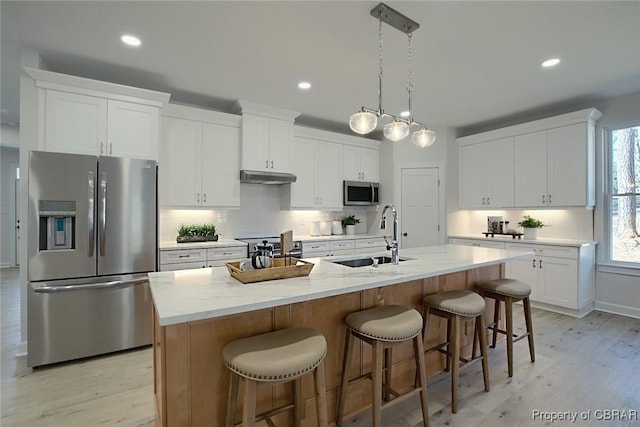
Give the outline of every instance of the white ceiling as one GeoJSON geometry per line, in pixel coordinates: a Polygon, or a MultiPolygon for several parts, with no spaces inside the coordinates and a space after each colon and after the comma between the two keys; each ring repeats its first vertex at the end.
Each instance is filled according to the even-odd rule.
{"type": "MultiPolygon", "coordinates": [[[[37,51],[50,70],[172,93],[172,100],[225,111],[239,98],[301,112],[299,122],[346,132],[348,117],[363,105],[377,108],[378,51],[377,20],[368,14],[377,1],[291,1],[287,2],[203,1],[198,2],[110,1],[33,2],[1,1],[2,35],[2,123],[18,121],[18,67],[21,49],[37,51]],[[143,46],[132,50],[118,40],[125,31],[141,37],[143,46]],[[313,88],[303,93],[296,86],[301,79],[311,81],[313,88]]],[[[596,101],[603,98],[640,91],[640,1],[466,2],[440,1],[389,1],[385,3],[421,24],[413,37],[414,118],[432,127],[447,126],[468,129],[493,122],[596,101]],[[563,62],[554,69],[541,69],[540,62],[556,55],[563,62]]],[[[407,54],[405,33],[384,25],[384,110],[397,114],[406,107],[407,54]]]]}

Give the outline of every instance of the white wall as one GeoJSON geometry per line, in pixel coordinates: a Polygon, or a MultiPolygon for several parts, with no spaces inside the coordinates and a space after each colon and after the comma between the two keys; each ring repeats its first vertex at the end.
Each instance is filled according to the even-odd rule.
{"type": "Polygon", "coordinates": [[[15,169],[19,163],[19,132],[17,127],[3,126],[0,127],[0,241],[0,267],[12,267],[16,265],[15,230],[16,217],[15,200],[15,169]]]}

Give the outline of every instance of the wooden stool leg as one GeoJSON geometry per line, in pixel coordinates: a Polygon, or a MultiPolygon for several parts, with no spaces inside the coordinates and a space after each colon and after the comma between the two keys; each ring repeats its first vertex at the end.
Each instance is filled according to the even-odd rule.
{"type": "Polygon", "coordinates": [[[313,373],[315,387],[316,407],[318,427],[328,427],[328,416],[326,396],[326,392],[324,368],[324,360],[316,368],[313,373]]]}
{"type": "Polygon", "coordinates": [[[525,317],[526,327],[528,335],[528,341],[530,354],[531,362],[535,362],[535,354],[533,332],[531,314],[531,310],[529,297],[523,298],[523,305],[525,317]]]}
{"type": "Polygon", "coordinates": [[[256,403],[256,382],[245,378],[243,382],[244,382],[243,403],[243,418],[242,427],[255,427],[256,403]]]}
{"type": "Polygon", "coordinates": [[[451,349],[449,357],[447,358],[451,363],[451,387],[452,413],[457,413],[457,393],[458,385],[459,363],[460,354],[459,341],[459,329],[460,317],[452,314],[450,322],[449,347],[451,349]]]}
{"type": "Polygon", "coordinates": [[[299,377],[292,381],[293,385],[293,392],[294,414],[294,427],[301,427],[302,411],[302,407],[303,403],[302,399],[302,395],[301,378],[299,377]]]}
{"type": "Polygon", "coordinates": [[[452,346],[452,342],[451,338],[452,334],[452,318],[453,316],[447,318],[447,335],[448,339],[447,346],[446,345],[448,355],[445,358],[446,365],[445,366],[445,371],[448,372],[451,370],[451,364],[452,346]]]}
{"type": "MultiPolygon", "coordinates": [[[[484,313],[476,317],[476,331],[480,331],[478,334],[478,338],[482,360],[483,377],[484,381],[485,389],[488,393],[490,387],[489,378],[489,373],[487,353],[487,346],[486,325],[484,313]]],[[[475,348],[475,341],[474,346],[475,348]]]]}
{"type": "Polygon", "coordinates": [[[497,337],[499,324],[500,314],[500,301],[497,299],[495,299],[494,310],[494,321],[493,319],[494,326],[492,340],[491,348],[495,348],[496,346],[497,337]]]}
{"type": "Polygon", "coordinates": [[[235,424],[235,416],[237,404],[238,390],[239,380],[239,376],[232,372],[231,374],[229,390],[227,407],[227,411],[225,425],[227,427],[233,427],[235,424]]]}
{"type": "Polygon", "coordinates": [[[345,346],[344,353],[342,371],[341,386],[338,392],[338,405],[336,413],[336,426],[341,427],[344,410],[344,406],[348,382],[349,366],[353,342],[353,337],[351,330],[347,329],[346,332],[345,346]]]}
{"type": "Polygon", "coordinates": [[[373,346],[373,383],[372,396],[373,408],[372,423],[373,427],[381,427],[382,387],[383,350],[384,346],[382,342],[375,340],[373,346]]]}
{"type": "Polygon", "coordinates": [[[512,301],[512,297],[505,297],[504,301],[505,301],[506,328],[507,353],[508,365],[508,373],[509,377],[513,377],[513,324],[512,301]]]}
{"type": "Polygon", "coordinates": [[[419,335],[414,338],[414,354],[416,361],[416,368],[419,387],[421,388],[420,394],[423,419],[423,427],[429,427],[428,404],[426,370],[424,356],[424,347],[422,335],[419,335]]]}
{"type": "MultiPolygon", "coordinates": [[[[383,378],[383,382],[387,387],[391,387],[391,383],[392,375],[391,377],[392,359],[392,349],[391,347],[385,348],[384,353],[384,364],[385,374],[383,378]]],[[[387,388],[383,388],[383,398],[386,402],[390,400],[390,394],[387,388]]]]}

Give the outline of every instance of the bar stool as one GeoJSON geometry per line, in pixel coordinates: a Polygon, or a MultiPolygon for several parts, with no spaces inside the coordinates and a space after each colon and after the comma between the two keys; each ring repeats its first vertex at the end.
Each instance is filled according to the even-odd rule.
{"type": "Polygon", "coordinates": [[[513,343],[522,339],[528,336],[529,349],[531,362],[535,362],[535,355],[530,303],[529,296],[531,292],[531,288],[527,283],[514,279],[504,278],[479,283],[477,286],[480,295],[495,300],[494,317],[494,322],[486,326],[493,331],[493,336],[491,347],[495,349],[497,333],[506,334],[508,367],[508,373],[509,377],[513,377],[513,343]],[[512,311],[513,303],[522,300],[527,332],[517,336],[513,334],[513,316],[512,311]],[[502,300],[505,304],[506,330],[499,329],[500,309],[500,303],[502,300]]]}
{"type": "Polygon", "coordinates": [[[381,427],[381,409],[405,399],[400,399],[419,392],[421,397],[421,403],[423,418],[423,426],[428,427],[428,412],[426,374],[423,344],[421,336],[422,324],[422,318],[417,310],[397,305],[387,305],[349,314],[345,319],[347,329],[342,372],[342,378],[338,398],[338,406],[336,416],[336,426],[340,426],[342,422],[347,389],[348,385],[364,379],[372,379],[373,383],[372,392],[372,400],[373,412],[372,421],[374,427],[381,427]],[[391,378],[392,355],[391,350],[393,346],[413,339],[413,343],[418,381],[417,387],[401,395],[390,388],[391,378]],[[373,371],[353,379],[348,380],[348,372],[354,336],[371,345],[373,352],[373,371]],[[390,399],[390,395],[394,395],[394,399],[390,399]],[[383,396],[385,400],[384,406],[382,402],[383,396]]]}
{"type": "Polygon", "coordinates": [[[226,418],[226,427],[235,426],[235,415],[240,377],[244,379],[243,390],[243,402],[242,427],[254,426],[257,421],[266,419],[269,426],[275,426],[269,417],[286,410],[294,408],[294,426],[301,426],[301,376],[313,372],[318,426],[324,427],[328,426],[323,360],[327,351],[326,339],[319,331],[309,328],[290,328],[233,341],[224,347],[223,352],[224,363],[232,372],[230,384],[226,418]],[[273,384],[293,381],[293,403],[256,415],[256,384],[273,384]]]}
{"type": "Polygon", "coordinates": [[[424,322],[424,339],[426,344],[427,339],[429,315],[435,315],[447,319],[447,341],[429,348],[424,352],[438,351],[446,355],[446,371],[451,371],[451,413],[457,413],[457,396],[459,371],[481,359],[482,365],[485,391],[489,392],[489,379],[486,333],[474,333],[474,347],[475,347],[476,336],[480,344],[481,356],[476,358],[474,353],[470,360],[460,357],[460,322],[462,318],[475,318],[475,331],[485,331],[485,322],[484,318],[485,304],[484,299],[474,292],[466,290],[457,290],[427,296],[423,298],[424,322]],[[462,366],[458,362],[463,362],[462,366]],[[446,345],[447,349],[443,349],[446,345]]]}

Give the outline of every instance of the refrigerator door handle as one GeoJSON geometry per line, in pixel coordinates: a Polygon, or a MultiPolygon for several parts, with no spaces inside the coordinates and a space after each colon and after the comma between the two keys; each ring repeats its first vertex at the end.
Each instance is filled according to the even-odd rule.
{"type": "Polygon", "coordinates": [[[106,216],[107,208],[106,210],[107,190],[107,172],[101,172],[100,185],[100,202],[101,206],[100,209],[100,228],[99,232],[100,256],[105,256],[106,252],[106,235],[105,231],[106,227],[106,216]]]}
{"type": "Polygon", "coordinates": [[[75,291],[93,289],[100,289],[111,288],[147,282],[149,278],[136,278],[138,279],[124,280],[118,280],[106,282],[80,285],[67,285],[45,286],[34,288],[34,293],[51,293],[58,292],[75,291]]]}
{"type": "Polygon", "coordinates": [[[89,170],[88,175],[88,231],[89,235],[88,254],[89,258],[94,256],[95,237],[95,189],[94,172],[89,170]]]}

